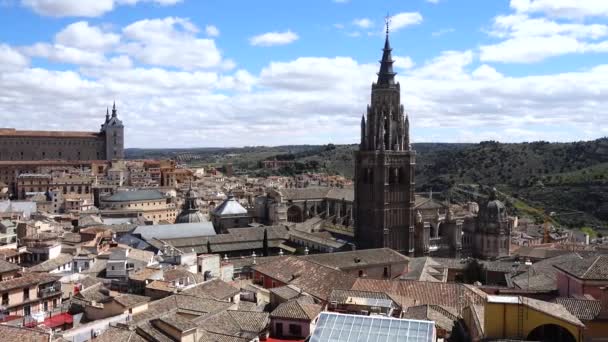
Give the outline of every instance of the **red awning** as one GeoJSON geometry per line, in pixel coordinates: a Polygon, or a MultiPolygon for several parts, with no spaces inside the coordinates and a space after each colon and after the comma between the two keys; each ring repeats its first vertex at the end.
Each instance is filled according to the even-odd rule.
{"type": "Polygon", "coordinates": [[[54,328],[66,324],[72,324],[73,322],[73,316],[68,313],[61,313],[59,314],[46,319],[43,323],[46,326],[50,328],[54,328]]]}

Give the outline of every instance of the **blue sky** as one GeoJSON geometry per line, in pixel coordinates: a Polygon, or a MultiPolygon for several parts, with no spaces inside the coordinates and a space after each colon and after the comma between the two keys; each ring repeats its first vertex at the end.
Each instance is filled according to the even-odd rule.
{"type": "Polygon", "coordinates": [[[391,41],[402,88],[402,101],[411,118],[413,141],[472,142],[491,139],[509,142],[538,140],[565,141],[593,139],[608,135],[608,66],[605,61],[608,50],[608,2],[585,0],[406,0],[213,1],[205,0],[0,0],[0,118],[4,126],[24,129],[97,130],[108,105],[115,100],[127,130],[126,147],[176,147],[343,143],[357,143],[359,118],[365,110],[383,44],[383,20],[387,12],[393,16],[391,41]]]}

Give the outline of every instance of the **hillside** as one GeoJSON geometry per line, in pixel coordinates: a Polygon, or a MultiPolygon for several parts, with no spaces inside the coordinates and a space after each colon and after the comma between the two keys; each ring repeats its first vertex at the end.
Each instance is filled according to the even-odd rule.
{"type": "MultiPolygon", "coordinates": [[[[510,198],[510,204],[514,212],[539,219],[544,215],[555,212],[554,219],[560,223],[572,226],[587,226],[606,227],[608,223],[608,137],[588,142],[556,143],[540,142],[507,144],[490,141],[473,144],[423,143],[412,145],[417,152],[416,179],[417,191],[432,191],[446,194],[471,184],[495,186],[510,198]]],[[[226,163],[233,163],[236,169],[263,176],[272,172],[260,168],[260,161],[268,159],[293,160],[294,165],[274,173],[291,174],[309,171],[320,171],[353,177],[353,153],[358,145],[315,145],[263,147],[187,149],[183,150],[127,150],[128,158],[174,158],[193,166],[202,165],[220,166],[226,163]]]]}

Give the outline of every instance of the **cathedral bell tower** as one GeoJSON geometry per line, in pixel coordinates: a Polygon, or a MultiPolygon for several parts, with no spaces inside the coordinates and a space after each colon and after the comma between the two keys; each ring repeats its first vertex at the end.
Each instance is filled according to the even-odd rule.
{"type": "Polygon", "coordinates": [[[362,249],[388,247],[407,255],[414,255],[414,180],[415,152],[410,148],[409,129],[409,122],[400,100],[400,86],[394,79],[396,74],[393,70],[392,50],[389,40],[389,20],[387,19],[386,38],[377,82],[371,85],[371,103],[367,108],[367,114],[361,118],[361,141],[359,150],[355,152],[355,201],[356,219],[355,236],[357,248],[362,249]]]}

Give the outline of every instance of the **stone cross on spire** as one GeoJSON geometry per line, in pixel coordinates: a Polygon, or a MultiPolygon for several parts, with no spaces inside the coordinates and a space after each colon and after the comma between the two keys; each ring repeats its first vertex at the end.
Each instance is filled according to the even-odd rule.
{"type": "Polygon", "coordinates": [[[391,17],[389,13],[388,12],[385,18],[386,32],[387,37],[389,33],[389,29],[391,22],[391,17]]]}

